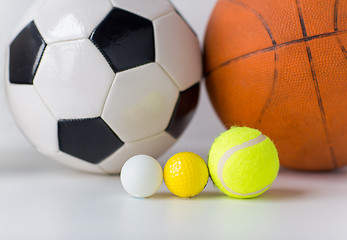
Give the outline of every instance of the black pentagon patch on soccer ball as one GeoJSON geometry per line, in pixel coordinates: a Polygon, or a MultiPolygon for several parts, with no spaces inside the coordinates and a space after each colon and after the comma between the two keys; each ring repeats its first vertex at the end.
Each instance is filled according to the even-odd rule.
{"type": "Polygon", "coordinates": [[[47,45],[43,39],[36,26],[33,21],[23,29],[13,41],[10,46],[10,50],[9,59],[10,57],[9,76],[10,82],[14,84],[33,84],[33,81],[44,51],[47,45]]]}
{"type": "Polygon", "coordinates": [[[73,120],[60,120],[58,123],[58,129],[59,147],[61,151],[83,160],[93,164],[97,164],[99,163],[123,146],[124,144],[102,119],[100,118],[73,120]]]}
{"type": "Polygon", "coordinates": [[[200,88],[200,83],[199,83],[182,92],[181,92],[178,100],[173,114],[166,132],[170,133],[175,139],[179,138],[186,128],[194,115],[197,108],[199,98],[200,88]]]}
{"type": "Polygon", "coordinates": [[[126,70],[155,61],[155,48],[153,23],[149,20],[134,14],[118,8],[114,8],[93,32],[90,39],[94,44],[102,53],[108,61],[115,73],[126,70]]]}

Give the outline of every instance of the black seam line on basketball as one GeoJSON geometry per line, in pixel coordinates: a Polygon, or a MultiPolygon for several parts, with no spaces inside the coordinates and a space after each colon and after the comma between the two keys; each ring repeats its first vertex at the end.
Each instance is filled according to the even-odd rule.
{"type": "Polygon", "coordinates": [[[232,59],[226,61],[220,64],[208,71],[205,75],[206,77],[208,76],[215,71],[230,64],[230,63],[238,61],[258,54],[268,52],[277,49],[292,45],[299,43],[311,41],[311,40],[324,38],[332,36],[338,36],[336,35],[347,33],[347,30],[340,30],[342,31],[331,32],[312,36],[294,40],[287,42],[279,44],[269,47],[251,52],[232,59]]]}
{"type": "Polygon", "coordinates": [[[265,20],[260,13],[259,13],[254,9],[247,5],[241,2],[233,0],[229,0],[229,1],[238,5],[248,10],[254,14],[262,23],[266,29],[271,39],[273,45],[276,45],[277,43],[275,39],[274,40],[274,35],[273,35],[269,26],[265,20]]]}
{"type": "Polygon", "coordinates": [[[316,73],[314,66],[312,53],[310,47],[308,43],[306,43],[306,48],[310,65],[312,77],[314,84],[317,98],[321,114],[321,119],[322,119],[324,131],[326,136],[329,147],[330,154],[335,168],[339,167],[338,166],[336,158],[335,152],[332,145],[331,137],[328,130],[326,116],[323,103],[322,98],[320,91],[316,73]]]}
{"type": "Polygon", "coordinates": [[[334,9],[334,30],[337,31],[338,31],[338,14],[339,0],[335,0],[334,9]]]}
{"type": "MultiPolygon", "coordinates": [[[[332,144],[331,137],[329,133],[327,123],[325,111],[320,90],[313,60],[311,49],[308,42],[305,42],[307,54],[310,66],[312,78],[314,85],[316,93],[318,104],[319,105],[321,118],[323,125],[324,132],[329,146],[330,155],[335,168],[337,168],[337,164],[336,157],[332,144]]],[[[302,31],[304,36],[306,37],[307,35],[305,23],[303,17],[302,9],[301,7],[300,0],[296,0],[298,13],[300,20],[302,31]]]]}
{"type": "Polygon", "coordinates": [[[269,95],[266,101],[262,110],[259,115],[258,119],[256,123],[256,125],[260,124],[264,116],[266,111],[269,107],[273,99],[274,94],[277,83],[278,77],[278,72],[279,74],[278,67],[278,54],[275,48],[274,53],[274,66],[275,64],[274,73],[274,77],[271,90],[269,95]]]}
{"type": "Polygon", "coordinates": [[[296,0],[296,3],[299,16],[300,23],[302,31],[303,37],[307,37],[307,32],[306,27],[304,21],[301,5],[300,0],[296,0]]]}
{"type": "MultiPolygon", "coordinates": [[[[334,30],[337,31],[338,31],[338,16],[339,4],[339,0],[335,0],[334,9],[334,30]]],[[[347,60],[347,53],[346,49],[338,36],[337,35],[337,40],[344,55],[347,60]]]]}
{"type": "Polygon", "coordinates": [[[344,55],[347,60],[347,51],[345,47],[344,48],[343,44],[338,36],[337,35],[337,40],[344,55]]]}

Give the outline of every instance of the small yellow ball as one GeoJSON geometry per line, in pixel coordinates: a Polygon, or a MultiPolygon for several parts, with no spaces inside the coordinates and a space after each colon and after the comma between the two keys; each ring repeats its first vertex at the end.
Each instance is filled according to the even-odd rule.
{"type": "Polygon", "coordinates": [[[204,160],[198,155],[194,153],[188,152],[181,152],[171,157],[166,164],[164,170],[164,180],[169,190],[174,194],[178,196],[183,198],[187,198],[195,196],[203,190],[207,184],[209,176],[208,169],[206,164],[204,160]]]}
{"type": "Polygon", "coordinates": [[[230,197],[239,198],[251,198],[259,196],[269,189],[276,178],[279,170],[279,160],[277,150],[272,141],[258,130],[245,127],[232,127],[231,129],[221,134],[214,142],[209,152],[208,165],[211,178],[214,183],[219,189],[230,197]]]}

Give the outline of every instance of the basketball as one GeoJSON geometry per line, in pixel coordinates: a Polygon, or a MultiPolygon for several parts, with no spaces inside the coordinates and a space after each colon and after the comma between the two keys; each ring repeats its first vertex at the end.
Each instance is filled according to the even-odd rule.
{"type": "Polygon", "coordinates": [[[211,17],[205,37],[204,56],[206,84],[211,101],[218,115],[227,128],[235,125],[256,128],[272,139],[278,149],[281,165],[293,169],[313,171],[321,171],[337,169],[347,164],[347,4],[346,0],[218,0],[211,17]]]}

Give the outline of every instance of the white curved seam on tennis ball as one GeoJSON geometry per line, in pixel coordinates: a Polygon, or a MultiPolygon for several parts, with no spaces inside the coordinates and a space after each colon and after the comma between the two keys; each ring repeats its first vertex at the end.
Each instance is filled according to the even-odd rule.
{"type": "Polygon", "coordinates": [[[253,146],[262,142],[266,140],[267,138],[264,134],[260,134],[257,138],[247,141],[239,145],[233,147],[227,150],[219,160],[217,173],[220,180],[224,188],[230,192],[230,193],[241,196],[249,196],[261,193],[262,192],[268,188],[271,187],[272,183],[267,186],[257,191],[251,193],[241,194],[243,193],[238,193],[229,188],[226,184],[223,177],[223,170],[226,163],[231,156],[237,152],[246,148],[253,146]]]}

